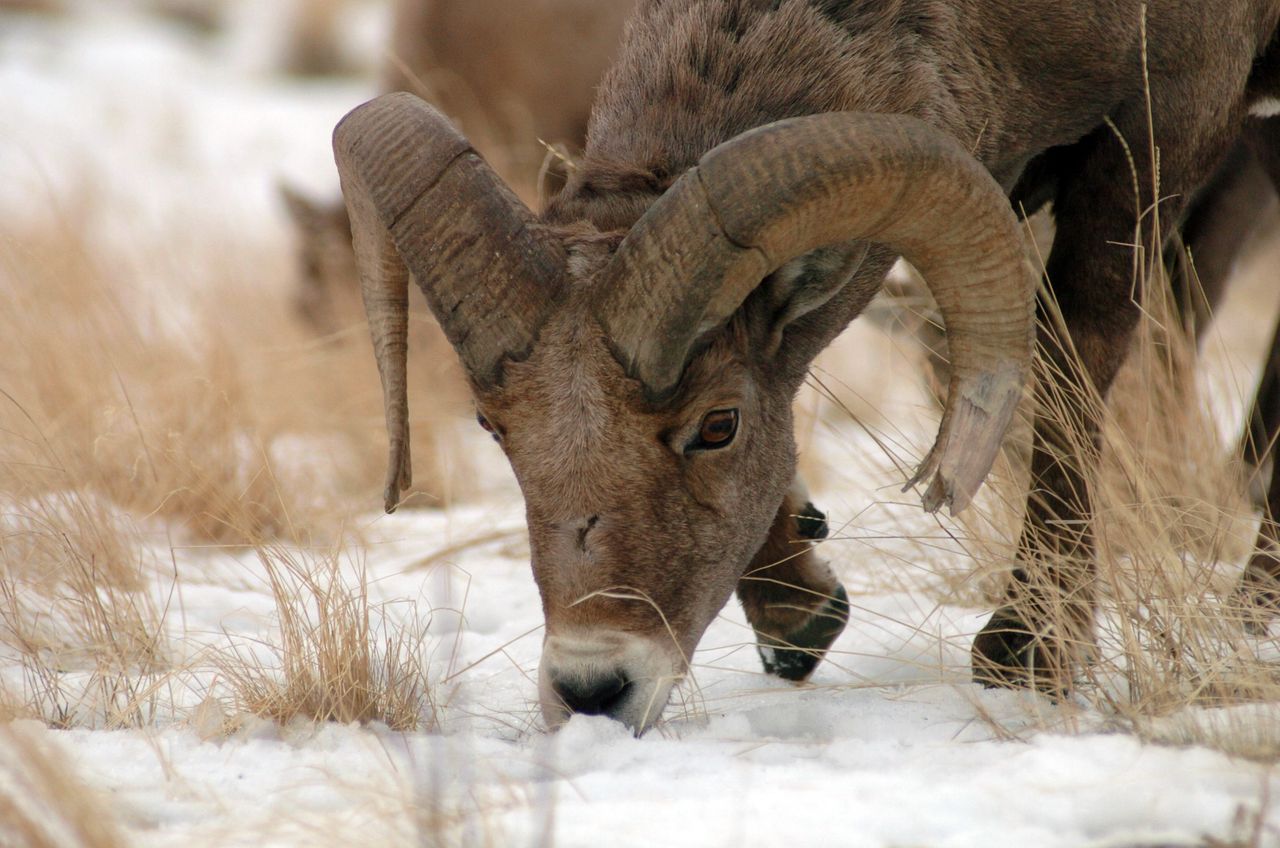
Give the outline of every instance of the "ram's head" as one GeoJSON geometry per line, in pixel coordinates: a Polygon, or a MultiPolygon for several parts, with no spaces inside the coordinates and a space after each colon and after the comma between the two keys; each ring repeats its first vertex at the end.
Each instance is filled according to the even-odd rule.
{"type": "Polygon", "coordinates": [[[592,221],[552,226],[526,210],[440,114],[408,94],[384,96],[355,110],[336,128],[335,146],[384,393],[391,448],[385,507],[391,512],[410,478],[405,362],[408,278],[412,273],[460,358],[473,388],[481,424],[501,442],[525,496],[533,567],[547,619],[539,690],[545,717],[553,725],[574,711],[609,714],[641,732],[657,718],[696,644],[765,541],[796,470],[790,405],[811,360],[852,316],[845,290],[856,274],[881,274],[892,255],[906,255],[929,281],[946,320],[954,362],[949,398],[938,439],[915,478],[929,481],[925,507],[963,509],[988,472],[1025,381],[1032,340],[1032,277],[1023,262],[1016,222],[998,185],[958,144],[912,119],[897,116],[833,114],[784,121],[747,133],[710,151],[625,230],[601,232],[592,221]]]}

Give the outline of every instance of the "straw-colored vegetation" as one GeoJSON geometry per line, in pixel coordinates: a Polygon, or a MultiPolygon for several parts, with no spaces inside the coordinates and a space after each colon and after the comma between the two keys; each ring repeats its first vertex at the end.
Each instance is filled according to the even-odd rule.
{"type": "Polygon", "coordinates": [[[257,554],[271,586],[279,635],[279,644],[236,643],[216,663],[234,693],[236,713],[248,713],[285,724],[295,721],[380,722],[396,730],[431,729],[436,723],[426,672],[426,627],[430,619],[410,603],[401,617],[407,624],[398,624],[388,605],[371,606],[364,568],[345,568],[336,550],[316,555],[276,546],[262,546],[257,554]]]}
{"type": "Polygon", "coordinates": [[[142,566],[140,550],[124,547],[135,538],[106,513],[91,513],[85,500],[73,496],[48,498],[24,505],[7,519],[0,548],[0,656],[16,659],[22,668],[22,698],[7,692],[13,713],[40,718],[53,726],[144,726],[154,719],[168,662],[165,641],[160,626],[163,616],[141,583],[153,574],[142,566]],[[126,563],[133,566],[132,574],[124,575],[126,563]]]}
{"type": "MultiPolygon", "coordinates": [[[[294,319],[286,289],[291,269],[277,257],[239,253],[222,268],[189,268],[184,254],[135,257],[131,262],[93,250],[79,238],[80,220],[63,220],[9,233],[0,244],[0,360],[6,364],[0,419],[6,437],[0,444],[0,495],[13,504],[52,492],[99,497],[136,515],[161,518],[195,541],[243,542],[270,536],[302,540],[333,525],[331,517],[378,489],[383,465],[381,399],[363,333],[345,329],[332,339],[316,339],[294,319]],[[164,283],[163,300],[147,291],[157,278],[164,283]],[[175,297],[170,288],[190,284],[189,294],[175,297]]],[[[465,405],[441,350],[420,350],[414,383],[424,389],[414,402],[415,468],[420,502],[440,503],[456,491],[458,462],[446,445],[465,405]]],[[[94,211],[91,193],[76,204],[86,218],[94,211]]]]}
{"type": "MultiPolygon", "coordinates": [[[[284,691],[267,696],[267,681],[247,665],[238,682],[257,685],[260,696],[240,703],[274,717],[305,713],[317,718],[376,719],[398,726],[417,726],[425,713],[426,688],[403,677],[414,666],[407,635],[380,623],[373,631],[364,591],[346,593],[336,582],[324,595],[300,563],[273,545],[341,542],[344,517],[376,501],[385,459],[380,391],[362,326],[318,340],[292,313],[288,256],[235,253],[220,267],[192,267],[182,249],[139,256],[92,247],[82,235],[100,200],[87,190],[72,219],[29,222],[0,239],[0,495],[0,653],[23,670],[21,682],[9,680],[2,702],[6,713],[36,716],[55,726],[138,726],[170,713],[174,674],[162,634],[177,579],[167,548],[207,544],[259,547],[279,603],[287,697],[303,697],[298,674],[336,675],[316,685],[343,688],[341,695],[286,706],[284,691]],[[312,623],[336,640],[311,653],[312,623]],[[312,659],[328,664],[301,671],[312,659]],[[158,278],[160,295],[146,293],[158,278]]],[[[463,392],[442,349],[426,343],[416,349],[414,418],[416,490],[407,504],[442,504],[456,495],[464,466],[452,446],[457,427],[468,425],[463,392]]],[[[315,580],[333,581],[334,573],[318,567],[315,580]]]]}

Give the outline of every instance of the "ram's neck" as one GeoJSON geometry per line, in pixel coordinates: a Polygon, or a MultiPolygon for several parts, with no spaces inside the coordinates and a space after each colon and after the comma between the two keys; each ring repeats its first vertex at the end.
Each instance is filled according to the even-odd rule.
{"type": "Polygon", "coordinates": [[[932,24],[909,12],[910,2],[856,3],[763,2],[759,0],[667,0],[641,3],[617,61],[602,85],[592,116],[584,157],[544,217],[556,223],[585,219],[602,231],[626,230],[669,185],[712,147],[756,126],[796,115],[849,110],[911,114],[946,126],[949,98],[925,45],[937,48],[937,38],[922,37],[932,24]]]}

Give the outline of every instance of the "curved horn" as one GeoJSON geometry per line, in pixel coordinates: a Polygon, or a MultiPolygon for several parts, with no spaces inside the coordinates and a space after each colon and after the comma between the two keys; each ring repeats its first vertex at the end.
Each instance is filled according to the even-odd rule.
{"type": "Polygon", "coordinates": [[[406,384],[408,275],[413,274],[472,382],[481,388],[501,381],[501,360],[525,356],[558,294],[565,257],[560,242],[540,228],[531,212],[517,199],[441,113],[411,94],[387,94],[356,108],[335,127],[333,146],[349,215],[365,307],[381,376],[390,448],[389,467],[384,494],[386,510],[392,512],[411,481],[406,384]]]}
{"type": "Polygon", "coordinates": [[[658,396],[675,387],[698,336],[725,321],[767,275],[792,259],[818,247],[861,240],[884,244],[912,262],[929,284],[946,323],[953,368],[948,399],[935,445],[907,486],[935,474],[924,496],[925,509],[935,511],[945,502],[954,514],[965,507],[989,471],[1019,398],[1030,366],[1034,337],[1034,276],[1024,257],[1018,224],[1003,191],[977,161],[950,137],[911,117],[892,115],[833,113],[781,121],[743,134],[710,151],[644,214],[622,242],[610,266],[598,313],[624,366],[658,396]]]}

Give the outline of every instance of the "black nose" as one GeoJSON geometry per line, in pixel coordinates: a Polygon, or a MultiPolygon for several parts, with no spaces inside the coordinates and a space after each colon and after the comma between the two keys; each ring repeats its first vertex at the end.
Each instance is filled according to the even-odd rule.
{"type": "Polygon", "coordinates": [[[625,700],[631,689],[630,681],[620,673],[612,673],[590,679],[572,678],[554,680],[551,685],[556,694],[568,709],[575,713],[581,713],[589,715],[609,715],[625,700]]]}

